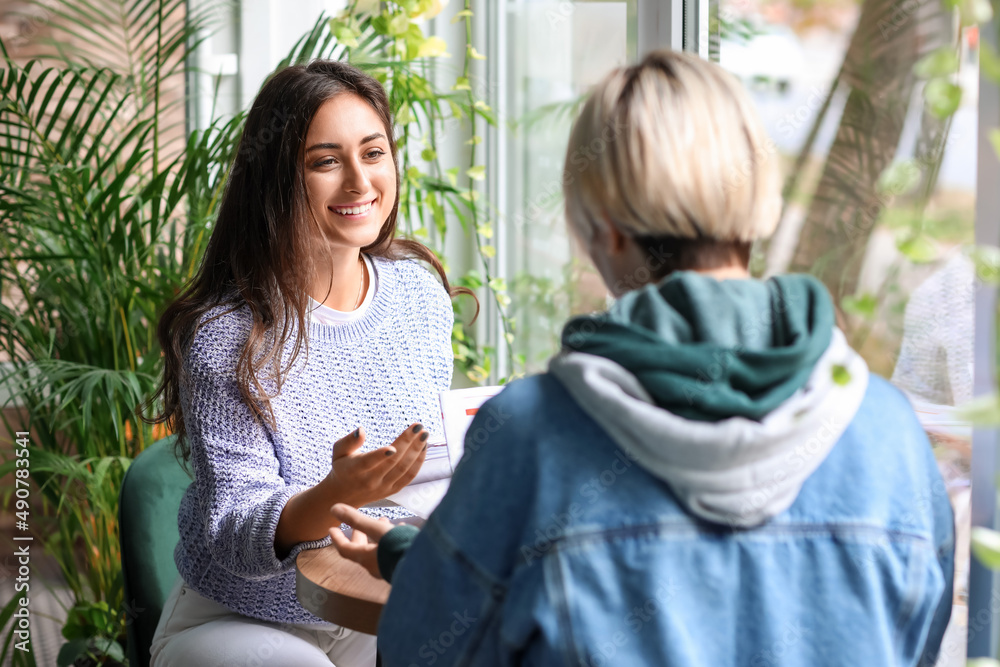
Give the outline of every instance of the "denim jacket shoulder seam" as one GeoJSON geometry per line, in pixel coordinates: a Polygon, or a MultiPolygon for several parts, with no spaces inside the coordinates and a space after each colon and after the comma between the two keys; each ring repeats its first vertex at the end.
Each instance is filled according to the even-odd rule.
{"type": "Polygon", "coordinates": [[[632,537],[664,535],[681,535],[719,537],[732,536],[738,539],[744,536],[826,534],[836,536],[856,532],[884,535],[894,540],[925,542],[937,551],[931,536],[917,532],[881,526],[873,523],[857,523],[797,524],[771,524],[748,530],[735,530],[689,522],[665,522],[610,527],[606,526],[582,526],[574,530],[567,531],[551,542],[550,552],[598,540],[625,539],[632,537]]]}

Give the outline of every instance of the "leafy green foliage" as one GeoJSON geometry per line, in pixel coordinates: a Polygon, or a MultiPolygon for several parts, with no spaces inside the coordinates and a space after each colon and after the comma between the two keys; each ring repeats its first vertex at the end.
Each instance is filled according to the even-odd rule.
{"type": "MultiPolygon", "coordinates": [[[[154,331],[159,313],[193,271],[202,252],[243,119],[220,122],[183,140],[183,125],[166,119],[184,116],[180,102],[164,103],[171,85],[181,89],[187,50],[197,42],[206,14],[185,14],[183,0],[96,0],[87,3],[59,0],[47,4],[54,28],[75,38],[51,44],[47,59],[20,64],[4,48],[0,84],[0,283],[5,297],[0,305],[0,346],[11,362],[0,384],[27,411],[31,442],[31,479],[37,487],[31,523],[58,564],[74,600],[63,633],[70,642],[60,655],[60,665],[88,655],[95,660],[123,661],[125,623],[117,522],[117,493],[128,463],[148,444],[165,434],[140,420],[136,409],[151,396],[160,372],[160,352],[154,331]]],[[[13,469],[13,461],[0,462],[0,477],[13,469]]]]}
{"type": "Polygon", "coordinates": [[[858,296],[846,296],[841,299],[841,307],[845,313],[851,314],[862,318],[869,319],[874,317],[878,304],[878,302],[874,295],[868,293],[858,296]]]}
{"type": "Polygon", "coordinates": [[[976,557],[985,565],[991,569],[1000,569],[1000,532],[980,527],[973,527],[971,534],[971,540],[972,550],[976,557]]]}
{"type": "Polygon", "coordinates": [[[107,636],[115,630],[116,615],[104,600],[96,603],[78,604],[71,609],[61,634],[69,641],[61,648],[57,658],[57,664],[61,667],[72,665],[83,658],[98,661],[108,659],[118,662],[124,662],[125,654],[122,645],[117,641],[107,636]]]}
{"type": "Polygon", "coordinates": [[[883,195],[894,196],[904,195],[913,191],[920,182],[921,172],[919,165],[913,160],[906,160],[893,163],[881,173],[876,185],[876,191],[883,195]]]}
{"type": "MultiPolygon", "coordinates": [[[[433,249],[443,261],[444,240],[457,220],[463,233],[475,240],[480,264],[454,282],[488,296],[503,325],[507,342],[513,338],[513,328],[506,312],[510,302],[506,286],[491,279],[497,248],[491,243],[490,206],[482,197],[481,187],[487,176],[487,166],[478,163],[477,147],[481,142],[480,123],[495,126],[498,120],[484,98],[490,90],[474,77],[473,62],[486,58],[472,44],[471,21],[474,13],[468,0],[452,21],[465,24],[465,42],[449,46],[439,37],[425,35],[418,20],[432,17],[441,7],[435,0],[409,0],[376,4],[355,2],[329,22],[326,32],[320,24],[293,58],[297,62],[315,57],[337,57],[349,61],[376,76],[387,91],[399,134],[401,183],[400,196],[400,229],[433,249]],[[464,165],[446,165],[438,148],[439,138],[458,132],[465,134],[468,162],[464,165]],[[454,83],[444,89],[436,83],[439,71],[448,70],[449,51],[464,56],[460,70],[452,68],[454,83]]],[[[474,332],[459,324],[453,340],[458,368],[470,380],[479,384],[489,378],[496,349],[476,342],[474,332]]],[[[506,345],[512,368],[515,360],[506,345]]]]}
{"type": "Polygon", "coordinates": [[[980,45],[980,71],[984,76],[1000,87],[1000,57],[996,52],[995,47],[987,41],[983,41],[980,45]]]}
{"type": "Polygon", "coordinates": [[[962,419],[982,427],[1000,427],[1000,394],[995,393],[991,393],[972,400],[963,405],[960,412],[962,419]]]}
{"type": "Polygon", "coordinates": [[[956,0],[958,1],[948,0],[948,2],[956,5],[959,11],[959,15],[962,25],[969,26],[988,23],[993,18],[993,11],[991,6],[989,0],[956,0]]]}
{"type": "Polygon", "coordinates": [[[938,118],[945,118],[953,115],[960,105],[962,96],[962,87],[944,78],[935,78],[928,82],[924,89],[924,97],[930,112],[938,118]]]}
{"type": "Polygon", "coordinates": [[[917,234],[901,240],[897,244],[897,249],[913,263],[918,264],[931,262],[937,259],[940,254],[936,245],[926,234],[917,234]]]}
{"type": "Polygon", "coordinates": [[[930,53],[917,62],[914,67],[914,72],[918,77],[927,79],[949,75],[958,71],[960,62],[958,55],[952,47],[946,46],[938,49],[930,53]]]}

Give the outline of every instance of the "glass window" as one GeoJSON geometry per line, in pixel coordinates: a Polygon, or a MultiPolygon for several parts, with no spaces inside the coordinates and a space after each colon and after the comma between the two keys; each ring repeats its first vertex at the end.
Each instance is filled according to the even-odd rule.
{"type": "Polygon", "coordinates": [[[604,308],[606,291],[595,271],[568,238],[562,207],[562,171],[570,126],[584,94],[610,70],[627,62],[628,4],[624,0],[592,2],[507,1],[499,19],[505,22],[506,39],[497,56],[504,58],[508,74],[502,82],[503,104],[514,128],[503,132],[500,149],[505,165],[498,207],[506,223],[505,267],[512,296],[512,314],[517,324],[514,352],[519,372],[543,370],[546,360],[558,350],[560,329],[570,315],[604,308]]]}
{"type": "Polygon", "coordinates": [[[960,31],[941,3],[916,4],[845,0],[790,2],[786,0],[720,0],[716,23],[719,63],[746,83],[774,143],[785,174],[785,207],[777,235],[754,255],[754,268],[762,275],[794,270],[814,273],[825,282],[839,307],[839,324],[874,372],[889,378],[911,398],[934,446],[956,514],[958,532],[956,603],[941,665],[964,665],[970,507],[971,428],[957,417],[953,407],[972,398],[973,266],[966,252],[974,236],[976,171],[978,58],[976,29],[960,31]],[[915,64],[939,47],[957,56],[958,72],[935,77],[935,84],[914,74],[915,64]],[[954,111],[936,89],[960,83],[962,98],[954,111]]]}

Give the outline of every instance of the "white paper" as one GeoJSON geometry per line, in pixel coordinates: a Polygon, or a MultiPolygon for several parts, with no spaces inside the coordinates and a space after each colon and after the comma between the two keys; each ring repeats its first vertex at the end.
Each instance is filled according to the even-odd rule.
{"type": "Polygon", "coordinates": [[[419,484],[427,482],[450,478],[453,472],[450,460],[449,452],[447,444],[442,441],[437,443],[428,443],[428,447],[424,462],[419,472],[410,484],[419,484]]]}
{"type": "Polygon", "coordinates": [[[452,471],[456,468],[464,452],[464,443],[465,437],[479,407],[502,390],[502,386],[487,386],[441,392],[439,396],[445,438],[447,442],[452,471]]]}
{"type": "Polygon", "coordinates": [[[450,475],[449,477],[432,481],[420,483],[412,483],[397,493],[389,496],[388,499],[393,501],[422,518],[427,519],[431,513],[440,503],[447,491],[450,484],[450,475]]]}
{"type": "Polygon", "coordinates": [[[440,392],[439,397],[445,441],[428,443],[428,451],[423,466],[415,479],[406,487],[388,498],[421,517],[426,519],[442,500],[450,484],[451,477],[464,451],[464,439],[478,408],[490,398],[503,390],[501,386],[491,386],[440,392]]]}

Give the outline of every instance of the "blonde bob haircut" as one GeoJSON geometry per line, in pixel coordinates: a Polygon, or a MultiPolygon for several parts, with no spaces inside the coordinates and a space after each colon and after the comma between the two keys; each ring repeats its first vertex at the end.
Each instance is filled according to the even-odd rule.
{"type": "Polygon", "coordinates": [[[748,96],[736,79],[717,65],[690,54],[663,50],[650,53],[637,65],[614,70],[592,91],[572,129],[565,162],[564,185],[567,218],[571,228],[584,241],[589,243],[602,220],[613,223],[621,232],[638,240],[673,239],[682,249],[723,244],[748,248],[753,241],[770,235],[775,229],[781,209],[779,165],[775,146],[766,134],[748,96]]]}

